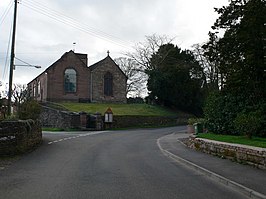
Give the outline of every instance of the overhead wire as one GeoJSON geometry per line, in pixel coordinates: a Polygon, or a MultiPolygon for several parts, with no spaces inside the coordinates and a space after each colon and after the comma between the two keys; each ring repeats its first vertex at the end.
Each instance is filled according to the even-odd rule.
{"type": "Polygon", "coordinates": [[[99,30],[94,29],[88,26],[87,24],[81,23],[75,19],[67,16],[47,7],[43,5],[38,3],[39,4],[34,3],[29,0],[28,2],[23,2],[23,4],[19,3],[22,5],[38,13],[46,16],[54,20],[62,23],[69,26],[98,38],[115,44],[120,46],[124,48],[131,49],[131,44],[116,37],[99,30]]]}
{"type": "Polygon", "coordinates": [[[11,24],[9,36],[8,45],[6,53],[5,65],[2,77],[2,80],[5,80],[6,78],[6,74],[7,76],[6,72],[7,74],[8,60],[9,56],[8,55],[10,50],[11,38],[12,30],[13,22],[12,20],[11,24]]]}
{"type": "Polygon", "coordinates": [[[28,2],[35,5],[40,6],[47,11],[48,11],[55,14],[55,15],[63,17],[72,21],[73,22],[77,23],[78,25],[82,25],[93,32],[99,34],[101,34],[112,39],[114,39],[120,42],[124,43],[128,45],[128,44],[132,45],[133,43],[123,40],[118,37],[107,33],[101,30],[91,27],[87,24],[83,22],[81,22],[74,18],[66,15],[53,9],[48,7],[45,5],[39,2],[37,3],[31,0],[26,1],[28,2]]]}
{"type": "Polygon", "coordinates": [[[0,27],[4,21],[12,6],[12,0],[10,0],[10,1],[6,9],[0,18],[0,27]]]}
{"type": "MultiPolygon", "coordinates": [[[[8,57],[10,46],[11,37],[12,29],[12,23],[11,25],[9,37],[8,46],[6,53],[5,60],[4,69],[2,75],[2,80],[4,81],[6,77],[8,61],[8,57]]],[[[2,15],[1,14],[0,21],[0,26],[2,25],[5,19],[10,11],[10,8],[11,10],[13,4],[12,1],[13,0],[10,0],[10,1],[2,15]]]]}

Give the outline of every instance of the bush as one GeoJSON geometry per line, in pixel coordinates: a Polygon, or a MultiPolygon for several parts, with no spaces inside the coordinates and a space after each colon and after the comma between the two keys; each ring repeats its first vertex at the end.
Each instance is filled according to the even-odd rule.
{"type": "Polygon", "coordinates": [[[249,138],[253,137],[251,136],[257,134],[262,124],[262,115],[258,112],[250,112],[248,113],[242,113],[238,114],[234,121],[234,124],[235,128],[238,132],[238,133],[246,135],[249,138]]]}
{"type": "Polygon", "coordinates": [[[255,105],[246,97],[237,96],[226,94],[223,92],[216,92],[218,93],[213,93],[207,98],[206,103],[204,109],[204,113],[207,125],[208,130],[213,133],[220,134],[229,134],[233,135],[244,134],[249,135],[247,134],[251,132],[242,132],[248,129],[253,129],[251,133],[257,136],[265,137],[266,133],[264,128],[266,121],[265,111],[266,107],[265,103],[262,102],[255,105]]]}
{"type": "Polygon", "coordinates": [[[205,118],[207,122],[207,127],[209,131],[218,134],[235,134],[235,132],[233,122],[241,106],[236,98],[232,96],[227,95],[223,96],[222,93],[213,93],[207,98],[206,103],[204,108],[204,112],[205,118]]]}
{"type": "Polygon", "coordinates": [[[191,125],[196,124],[194,123],[199,123],[203,125],[205,125],[206,121],[204,118],[189,118],[188,120],[188,124],[191,125]]]}
{"type": "Polygon", "coordinates": [[[30,101],[25,101],[25,102],[21,104],[21,108],[19,113],[18,114],[19,119],[25,120],[27,119],[31,119],[35,120],[38,119],[41,112],[41,105],[37,102],[33,100],[28,100],[30,101]]]}
{"type": "Polygon", "coordinates": [[[140,97],[136,97],[134,98],[131,97],[127,98],[127,103],[130,104],[140,104],[144,103],[144,99],[140,97]]]}
{"type": "Polygon", "coordinates": [[[193,125],[195,122],[196,124],[197,118],[189,118],[188,121],[188,125],[193,125]]]}

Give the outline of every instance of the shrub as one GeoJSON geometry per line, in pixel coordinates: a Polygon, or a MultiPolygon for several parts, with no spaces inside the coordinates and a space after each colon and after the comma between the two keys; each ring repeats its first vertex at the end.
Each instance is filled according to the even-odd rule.
{"type": "Polygon", "coordinates": [[[234,96],[229,94],[225,94],[222,92],[216,92],[218,93],[214,93],[210,94],[206,101],[206,103],[204,109],[204,113],[206,121],[207,129],[208,127],[209,131],[217,134],[237,134],[237,131],[235,131],[234,121],[238,113],[242,112],[242,111],[247,109],[248,105],[247,101],[241,97],[239,96],[234,96]]]}
{"type": "Polygon", "coordinates": [[[230,104],[227,103],[228,99],[224,96],[223,96],[219,93],[213,93],[207,98],[205,107],[204,108],[204,112],[206,120],[207,120],[207,124],[209,131],[219,134],[227,134],[231,132],[232,131],[232,127],[229,122],[229,121],[233,119],[233,116],[231,110],[228,110],[230,104]]]}
{"type": "Polygon", "coordinates": [[[127,98],[127,103],[130,104],[140,104],[144,103],[144,99],[140,97],[136,97],[134,98],[131,97],[127,98]]]}
{"type": "Polygon", "coordinates": [[[188,121],[188,125],[193,125],[195,122],[196,124],[197,118],[189,118],[188,121]]]}
{"type": "Polygon", "coordinates": [[[230,135],[244,134],[248,136],[257,135],[255,136],[266,137],[266,132],[264,127],[266,123],[266,118],[265,114],[266,106],[263,100],[255,105],[246,97],[237,96],[226,94],[223,92],[216,93],[212,93],[207,99],[204,109],[204,113],[206,121],[206,125],[209,131],[218,134],[232,134],[230,135]],[[250,130],[250,132],[246,131],[250,130]]]}
{"type": "Polygon", "coordinates": [[[194,123],[199,123],[203,125],[205,125],[206,121],[204,118],[189,118],[188,120],[188,124],[191,125],[196,124],[194,123]]]}
{"type": "Polygon", "coordinates": [[[21,104],[21,108],[18,117],[19,115],[19,119],[25,120],[27,119],[31,119],[35,120],[38,119],[41,112],[41,108],[40,104],[37,104],[39,103],[33,100],[28,100],[30,101],[25,101],[25,102],[21,104]]]}
{"type": "Polygon", "coordinates": [[[258,132],[261,128],[261,126],[263,122],[263,118],[261,114],[257,111],[258,112],[251,112],[247,113],[241,112],[243,113],[238,114],[234,121],[234,124],[235,128],[238,132],[238,133],[246,135],[249,139],[250,137],[251,139],[252,135],[258,134],[258,132]]]}

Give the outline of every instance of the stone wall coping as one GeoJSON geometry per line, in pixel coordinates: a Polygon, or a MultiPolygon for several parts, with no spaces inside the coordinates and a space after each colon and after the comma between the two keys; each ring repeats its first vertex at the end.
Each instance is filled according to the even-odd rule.
{"type": "Polygon", "coordinates": [[[204,141],[205,142],[211,143],[218,144],[226,145],[235,147],[244,148],[252,150],[254,150],[262,152],[266,152],[266,148],[251,146],[241,144],[237,144],[225,142],[212,140],[208,139],[200,138],[195,138],[195,139],[204,141]]]}

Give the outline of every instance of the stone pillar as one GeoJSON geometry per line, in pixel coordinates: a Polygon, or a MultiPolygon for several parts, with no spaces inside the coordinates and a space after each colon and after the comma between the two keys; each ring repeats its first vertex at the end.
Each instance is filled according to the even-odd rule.
{"type": "Polygon", "coordinates": [[[95,118],[96,126],[96,130],[103,130],[103,123],[101,115],[101,113],[97,113],[99,112],[95,113],[95,118]]]}

